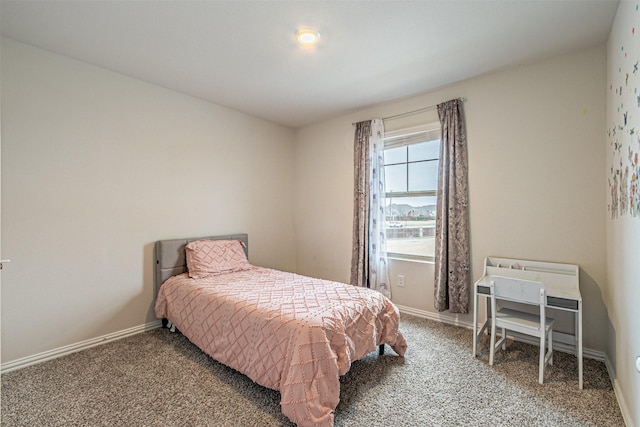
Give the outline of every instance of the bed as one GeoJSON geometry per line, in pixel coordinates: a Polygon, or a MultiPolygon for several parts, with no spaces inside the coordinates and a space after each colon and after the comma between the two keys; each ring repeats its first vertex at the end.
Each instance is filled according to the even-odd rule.
{"type": "Polygon", "coordinates": [[[255,266],[248,263],[248,236],[243,234],[157,241],[155,247],[155,316],[173,325],[193,343],[214,359],[246,375],[259,385],[280,391],[282,413],[299,426],[332,426],[340,391],[339,377],[349,371],[352,362],[388,344],[399,357],[404,355],[407,344],[398,328],[399,312],[392,302],[378,292],[368,289],[255,266]]]}

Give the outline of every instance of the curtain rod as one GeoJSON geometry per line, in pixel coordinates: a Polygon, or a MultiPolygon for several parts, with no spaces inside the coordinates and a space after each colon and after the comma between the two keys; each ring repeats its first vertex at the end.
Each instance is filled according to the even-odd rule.
{"type": "MultiPolygon", "coordinates": [[[[385,117],[382,118],[383,122],[385,120],[391,120],[408,116],[413,115],[432,110],[436,108],[437,108],[438,104],[434,105],[433,105],[410,111],[391,116],[385,117]]],[[[456,98],[459,100],[463,102],[467,100],[461,96],[460,98],[456,98]]],[[[358,123],[354,122],[351,124],[354,125],[358,123]]]]}

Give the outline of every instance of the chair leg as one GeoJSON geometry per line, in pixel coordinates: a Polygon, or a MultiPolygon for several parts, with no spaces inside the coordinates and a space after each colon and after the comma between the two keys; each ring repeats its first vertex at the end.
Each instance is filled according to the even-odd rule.
{"type": "Polygon", "coordinates": [[[549,359],[549,365],[553,365],[553,352],[552,341],[553,331],[551,330],[549,330],[548,337],[548,350],[550,354],[549,359]]]}
{"type": "Polygon", "coordinates": [[[545,361],[545,336],[544,331],[541,331],[540,340],[540,347],[539,368],[539,384],[543,384],[544,371],[545,361]]]}
{"type": "Polygon", "coordinates": [[[492,323],[490,341],[490,352],[489,363],[492,367],[494,360],[496,332],[495,322],[493,320],[492,323]]]}
{"type": "Polygon", "coordinates": [[[505,351],[506,349],[506,328],[502,328],[502,332],[501,336],[502,342],[502,350],[505,351]]]}

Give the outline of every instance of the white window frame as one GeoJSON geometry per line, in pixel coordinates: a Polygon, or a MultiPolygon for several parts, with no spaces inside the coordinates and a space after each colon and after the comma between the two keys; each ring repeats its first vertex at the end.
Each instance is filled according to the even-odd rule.
{"type": "MultiPolygon", "coordinates": [[[[390,131],[385,131],[384,142],[384,149],[401,147],[428,141],[441,140],[441,129],[439,121],[422,125],[390,131]],[[420,134],[426,134],[424,138],[420,137],[420,134]]],[[[385,203],[387,198],[420,197],[424,196],[431,197],[437,197],[437,190],[423,191],[387,192],[385,188],[385,203]]],[[[388,258],[413,261],[434,262],[434,256],[425,256],[399,253],[387,251],[388,258]]],[[[409,163],[407,158],[407,165],[409,163]]]]}

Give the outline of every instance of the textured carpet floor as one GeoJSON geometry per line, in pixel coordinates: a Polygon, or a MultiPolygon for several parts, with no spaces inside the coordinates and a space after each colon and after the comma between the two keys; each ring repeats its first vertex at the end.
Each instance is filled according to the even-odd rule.
{"type": "MultiPolygon", "coordinates": [[[[537,384],[538,357],[537,346],[509,341],[507,351],[498,353],[494,367],[488,366],[488,339],[484,343],[484,356],[474,359],[471,355],[472,331],[402,314],[401,328],[410,346],[404,359],[397,357],[388,346],[383,357],[373,353],[353,364],[349,373],[341,378],[341,401],[335,412],[335,426],[624,426],[623,420],[604,363],[585,358],[584,371],[585,390],[577,389],[577,362],[574,356],[554,352],[554,364],[545,375],[545,385],[537,384]]],[[[288,426],[292,425],[280,412],[279,393],[257,385],[245,376],[216,362],[204,354],[181,335],[162,329],[141,334],[2,375],[2,426],[288,426]]]]}

